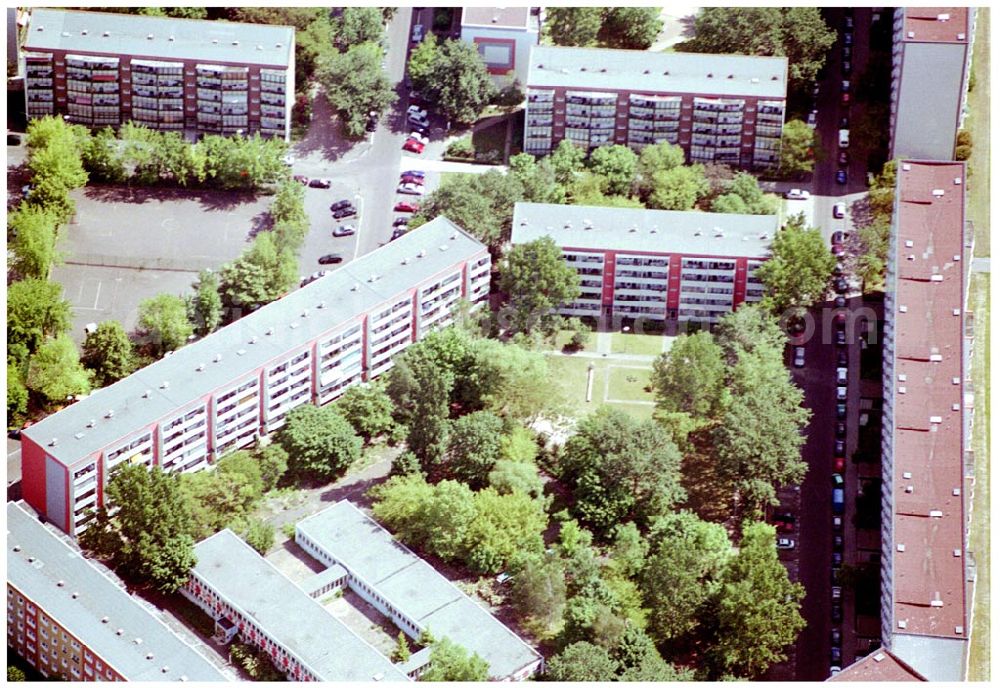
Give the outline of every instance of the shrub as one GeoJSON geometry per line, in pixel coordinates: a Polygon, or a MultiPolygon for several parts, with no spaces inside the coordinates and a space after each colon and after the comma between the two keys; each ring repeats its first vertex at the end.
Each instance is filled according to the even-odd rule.
{"type": "Polygon", "coordinates": [[[968,160],[971,155],[972,151],[972,147],[968,145],[957,145],[955,152],[955,159],[958,161],[963,161],[968,160]]]}
{"type": "Polygon", "coordinates": [[[466,136],[451,143],[446,150],[446,157],[472,158],[475,156],[475,150],[473,145],[471,136],[466,136]]]}

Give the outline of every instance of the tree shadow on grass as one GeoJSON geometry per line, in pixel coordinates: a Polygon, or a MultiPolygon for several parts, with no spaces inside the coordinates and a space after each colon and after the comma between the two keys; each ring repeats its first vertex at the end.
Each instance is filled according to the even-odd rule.
{"type": "Polygon", "coordinates": [[[682,485],[686,489],[688,497],[683,506],[693,511],[703,520],[727,525],[733,515],[733,490],[725,481],[720,479],[717,463],[707,447],[699,446],[695,439],[693,450],[687,453],[682,462],[682,485]]]}

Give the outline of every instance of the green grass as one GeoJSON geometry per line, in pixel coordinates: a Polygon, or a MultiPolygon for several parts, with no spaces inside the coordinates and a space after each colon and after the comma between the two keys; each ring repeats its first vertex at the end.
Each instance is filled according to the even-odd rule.
{"type": "Polygon", "coordinates": [[[607,373],[607,382],[608,398],[614,400],[652,402],[654,398],[651,392],[647,392],[646,388],[649,384],[651,373],[651,368],[636,368],[611,366],[607,373]]]}
{"type": "MultiPolygon", "coordinates": [[[[642,387],[647,383],[649,371],[622,369],[619,365],[630,365],[624,362],[619,364],[613,359],[599,359],[575,357],[562,355],[548,355],[547,359],[556,385],[566,403],[565,414],[579,418],[591,413],[604,403],[605,398],[652,401],[651,395],[640,396],[642,387]],[[594,364],[594,380],[592,402],[586,402],[587,374],[589,364],[594,364]],[[627,382],[627,375],[637,377],[641,382],[627,382]],[[611,382],[611,390],[608,394],[609,378],[611,382]]],[[[611,405],[638,419],[647,419],[652,416],[653,406],[648,404],[624,403],[612,403],[611,405]]]]}
{"type": "Polygon", "coordinates": [[[989,274],[973,274],[970,286],[970,304],[975,314],[975,337],[972,367],[975,410],[973,430],[973,448],[975,452],[975,482],[971,505],[972,515],[969,537],[969,546],[976,558],[977,570],[969,655],[969,666],[967,680],[989,682],[990,674],[990,566],[989,419],[990,404],[987,386],[989,378],[989,274]]]}
{"type": "MultiPolygon", "coordinates": [[[[574,333],[572,330],[560,330],[555,339],[555,344],[553,348],[560,350],[569,343],[574,333]]],[[[580,351],[592,352],[596,352],[596,342],[597,340],[596,333],[591,332],[586,343],[580,351]]]]}
{"type": "Polygon", "coordinates": [[[968,162],[969,186],[970,193],[969,198],[968,215],[974,224],[975,236],[974,256],[985,257],[990,255],[989,189],[990,185],[990,61],[989,57],[990,43],[990,17],[988,8],[979,8],[972,66],[974,89],[970,92],[968,101],[969,113],[963,128],[970,131],[973,139],[972,154],[968,162]]]}
{"type": "Polygon", "coordinates": [[[440,181],[439,186],[445,185],[448,181],[470,173],[458,172],[453,172],[448,171],[440,173],[440,181]]]}
{"type": "Polygon", "coordinates": [[[615,332],[612,336],[611,354],[619,353],[647,355],[656,356],[663,352],[663,335],[653,334],[642,334],[615,332]]]}

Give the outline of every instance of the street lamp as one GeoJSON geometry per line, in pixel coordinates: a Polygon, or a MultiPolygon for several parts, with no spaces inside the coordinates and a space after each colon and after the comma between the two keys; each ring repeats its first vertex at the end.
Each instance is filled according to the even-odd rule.
{"type": "Polygon", "coordinates": [[[628,339],[628,335],[630,331],[630,326],[623,326],[622,331],[626,336],[624,343],[624,353],[628,354],[627,353],[628,339]]]}

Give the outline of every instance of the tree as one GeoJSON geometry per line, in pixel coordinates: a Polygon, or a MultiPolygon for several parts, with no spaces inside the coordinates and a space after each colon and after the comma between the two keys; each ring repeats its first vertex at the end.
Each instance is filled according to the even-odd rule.
{"type": "Polygon", "coordinates": [[[169,294],[160,294],[154,297],[141,301],[139,305],[138,324],[149,338],[155,349],[160,354],[177,349],[184,345],[194,329],[187,317],[187,306],[183,298],[169,294]]]}
{"type": "Polygon", "coordinates": [[[268,492],[276,487],[287,470],[289,458],[287,453],[281,445],[272,442],[258,450],[258,458],[263,492],[268,492]]]}
{"type": "Polygon", "coordinates": [[[484,573],[499,573],[517,558],[534,553],[539,555],[544,549],[542,534],[548,523],[542,504],[523,493],[501,495],[491,488],[485,488],[474,495],[475,517],[468,526],[467,539],[468,554],[465,560],[466,565],[474,571],[484,573]]]}
{"type": "Polygon", "coordinates": [[[771,256],[757,271],[756,275],[767,289],[763,304],[779,315],[790,309],[808,308],[823,298],[837,262],[836,258],[829,250],[823,236],[817,228],[806,227],[804,214],[800,213],[791,217],[774,238],[770,246],[771,256]]]}
{"type": "Polygon", "coordinates": [[[394,532],[400,540],[414,546],[420,546],[427,539],[430,529],[424,515],[427,506],[435,496],[435,486],[430,485],[420,473],[413,473],[404,475],[396,475],[380,485],[373,488],[371,493],[374,499],[372,511],[376,519],[394,532]]]}
{"type": "Polygon", "coordinates": [[[392,662],[401,664],[407,662],[410,658],[411,654],[409,648],[409,644],[403,631],[400,631],[397,637],[397,643],[390,658],[392,662]]]}
{"type": "Polygon", "coordinates": [[[47,279],[52,265],[57,259],[56,242],[58,219],[57,215],[46,207],[23,203],[8,216],[8,232],[13,238],[11,245],[13,256],[12,268],[22,278],[47,279]]]}
{"type": "Polygon", "coordinates": [[[607,179],[607,192],[616,195],[627,195],[635,178],[638,156],[625,145],[603,145],[595,150],[590,155],[589,165],[591,170],[607,179]]]}
{"type": "Polygon", "coordinates": [[[275,531],[272,525],[260,519],[252,519],[249,523],[243,535],[244,540],[260,554],[264,557],[274,544],[275,538],[275,531]]]}
{"type": "Polygon", "coordinates": [[[644,536],[633,522],[619,524],[612,529],[613,544],[610,553],[616,569],[627,578],[632,578],[642,570],[649,550],[649,544],[644,536]]]}
{"type": "Polygon", "coordinates": [[[385,383],[381,381],[371,383],[351,386],[336,403],[342,414],[365,441],[369,442],[375,437],[390,431],[394,425],[393,416],[393,403],[386,391],[385,383]]]}
{"type": "Polygon", "coordinates": [[[620,666],[619,681],[628,682],[656,682],[693,680],[692,670],[678,670],[663,659],[657,650],[652,639],[638,626],[629,626],[625,630],[621,640],[612,652],[612,657],[618,661],[620,666]]]}
{"type": "Polygon", "coordinates": [[[619,665],[611,656],[608,650],[591,642],[581,641],[569,645],[558,654],[551,658],[548,662],[546,676],[554,681],[565,682],[609,682],[617,680],[619,665]]]}
{"type": "Polygon", "coordinates": [[[585,47],[596,45],[598,34],[602,26],[602,9],[597,7],[551,7],[546,10],[545,30],[556,45],[585,47]]]}
{"type": "Polygon", "coordinates": [[[81,149],[89,137],[89,133],[83,126],[70,124],[61,117],[47,116],[29,121],[27,143],[29,152],[27,166],[32,173],[34,186],[30,200],[31,204],[47,208],[57,216],[60,222],[68,221],[75,212],[75,203],[68,195],[70,191],[86,184],[88,177],[81,160],[81,149]]]}
{"type": "Polygon", "coordinates": [[[468,533],[477,516],[477,508],[475,502],[475,493],[465,485],[451,480],[445,480],[434,486],[429,498],[420,506],[416,517],[423,530],[421,540],[428,551],[446,560],[455,560],[466,561],[470,548],[470,538],[468,533]]]}
{"type": "Polygon", "coordinates": [[[293,288],[298,280],[298,262],[294,252],[286,248],[279,247],[274,236],[268,232],[256,236],[252,244],[239,258],[223,267],[221,272],[222,292],[229,304],[250,308],[266,304],[279,298],[293,288]]]}
{"type": "Polygon", "coordinates": [[[732,373],[732,396],[713,434],[720,476],[731,483],[749,506],[755,508],[768,504],[777,505],[775,485],[798,484],[804,478],[807,466],[801,459],[801,448],[805,440],[804,431],[811,413],[801,406],[803,394],[791,381],[779,357],[765,352],[748,352],[740,355],[732,373]]]}
{"type": "Polygon", "coordinates": [[[24,383],[21,372],[16,365],[8,362],[7,369],[7,428],[19,427],[24,416],[27,411],[28,399],[28,391],[24,383]]]}
{"type": "Polygon", "coordinates": [[[125,164],[125,156],[117,136],[111,127],[105,127],[97,131],[92,132],[87,144],[81,152],[82,162],[91,180],[117,184],[125,182],[128,176],[125,164]]]}
{"type": "Polygon", "coordinates": [[[770,354],[780,362],[787,338],[781,328],[777,317],[758,304],[744,303],[735,311],[721,316],[716,329],[716,339],[723,351],[728,365],[733,366],[739,361],[744,353],[755,352],[765,355],[770,354]]]}
{"type": "Polygon", "coordinates": [[[458,681],[485,681],[489,679],[489,664],[475,652],[471,655],[461,646],[444,637],[436,641],[433,645],[427,670],[421,675],[420,680],[425,682],[458,681]]]}
{"type": "Polygon", "coordinates": [[[718,630],[709,657],[716,675],[728,673],[752,679],[761,675],[768,667],[787,658],[783,649],[794,642],[805,623],[798,610],[806,592],[800,583],[790,583],[787,570],[777,556],[774,527],[768,524],[751,522],[744,525],[739,552],[728,562],[717,597],[718,630]]]}
{"type": "Polygon", "coordinates": [[[665,142],[645,146],[641,151],[636,166],[637,177],[636,185],[641,195],[647,196],[654,187],[653,178],[657,172],[666,172],[672,169],[683,166],[685,161],[685,154],[683,149],[678,145],[665,142]]]}
{"type": "Polygon", "coordinates": [[[509,238],[514,204],[522,199],[523,189],[518,178],[492,170],[480,175],[458,175],[446,181],[423,200],[420,211],[410,223],[411,228],[442,215],[465,229],[476,238],[489,246],[494,253],[498,253],[500,248],[509,238]]]}
{"type": "MultiPolygon", "coordinates": [[[[469,366],[458,379],[461,386],[469,389],[463,398],[473,407],[483,407],[509,420],[524,421],[533,419],[541,413],[554,407],[552,374],[549,368],[547,359],[543,353],[529,350],[512,343],[503,343],[493,339],[480,339],[475,342],[469,366]]],[[[538,452],[533,437],[529,432],[527,437],[521,437],[519,451],[534,457],[538,452]]]]}
{"type": "Polygon", "coordinates": [[[507,309],[504,313],[509,319],[509,329],[513,332],[530,332],[549,311],[564,303],[570,302],[580,294],[579,281],[576,271],[565,263],[560,249],[549,236],[530,242],[516,245],[511,248],[500,267],[500,289],[506,296],[507,309]]]}
{"type": "MultiPolygon", "coordinates": [[[[341,118],[345,134],[349,137],[355,138],[364,137],[369,112],[383,113],[397,99],[392,85],[381,65],[383,55],[380,43],[367,42],[353,45],[343,53],[334,53],[320,61],[317,71],[317,78],[324,88],[328,98],[341,118]]],[[[356,8],[371,10],[376,8],[356,8]]]]}
{"type": "Polygon", "coordinates": [[[601,533],[608,533],[619,523],[633,519],[647,523],[686,496],[680,484],[680,454],[667,433],[652,421],[639,422],[621,411],[608,406],[603,406],[577,424],[577,432],[567,440],[560,466],[560,476],[572,489],[576,501],[573,512],[601,533]]]}
{"type": "Polygon", "coordinates": [[[188,317],[199,335],[204,336],[216,330],[222,321],[222,301],[219,291],[220,285],[218,276],[210,270],[201,270],[197,281],[191,285],[196,292],[187,301],[188,317]]]}
{"type": "Polygon", "coordinates": [[[285,426],[280,429],[277,435],[277,441],[288,454],[290,469],[297,474],[329,480],[339,476],[347,467],[361,456],[362,440],[337,408],[332,406],[318,407],[311,404],[304,404],[294,409],[288,414],[285,426]]]}
{"type": "Polygon", "coordinates": [[[26,382],[28,389],[40,395],[49,403],[65,402],[71,396],[88,394],[91,388],[89,374],[80,363],[77,347],[67,334],[44,341],[31,359],[26,382]]]}
{"type": "Polygon", "coordinates": [[[14,356],[15,363],[23,366],[27,361],[27,356],[35,352],[46,337],[56,337],[68,330],[71,322],[69,303],[62,298],[62,287],[57,283],[38,279],[30,278],[14,282],[7,287],[7,327],[8,361],[14,356]]]}
{"type": "Polygon", "coordinates": [[[586,151],[581,147],[574,144],[568,139],[562,139],[548,157],[550,163],[557,182],[564,187],[569,186],[584,169],[584,162],[586,158],[586,151]]]}
{"type": "MultiPolygon", "coordinates": [[[[482,58],[474,45],[466,41],[449,39],[434,48],[428,63],[419,64],[417,72],[411,71],[414,88],[437,107],[448,120],[461,123],[470,123],[475,121],[494,96],[495,90],[482,58]],[[421,67],[425,69],[425,73],[420,72],[421,67]]],[[[420,57],[424,59],[423,52],[420,57]]]]}
{"type": "Polygon", "coordinates": [[[503,434],[503,420],[490,411],[476,411],[452,421],[450,429],[447,462],[447,471],[450,476],[476,489],[484,486],[500,455],[500,441],[503,434]]]}
{"type": "Polygon", "coordinates": [[[661,7],[613,7],[606,10],[601,34],[607,37],[608,44],[612,47],[640,50],[646,50],[653,44],[662,29],[663,23],[659,17],[661,7]]]}
{"type": "Polygon", "coordinates": [[[789,177],[796,177],[811,173],[814,169],[816,158],[815,151],[820,148],[816,131],[800,120],[796,119],[788,121],[783,127],[780,156],[780,172],[789,177]]]}
{"type": "Polygon", "coordinates": [[[731,548],[726,530],[722,525],[705,522],[688,510],[663,516],[655,522],[649,537],[650,551],[639,577],[640,586],[646,608],[650,610],[648,630],[659,643],[673,643],[689,634],[703,622],[705,604],[717,588],[719,579],[730,556],[731,548]]]}
{"type": "Polygon", "coordinates": [[[407,426],[407,446],[420,460],[423,471],[428,472],[442,460],[446,451],[449,409],[448,402],[455,383],[454,375],[431,358],[424,348],[411,348],[396,359],[396,364],[389,377],[387,392],[396,404],[399,419],[407,426]]]}
{"type": "Polygon", "coordinates": [[[383,19],[381,10],[376,7],[344,7],[335,27],[336,42],[343,51],[357,44],[368,42],[380,43],[383,35],[383,19]]]}
{"type": "Polygon", "coordinates": [[[80,545],[87,549],[93,549],[98,556],[110,557],[117,568],[165,593],[174,593],[186,583],[189,572],[196,563],[193,540],[189,534],[192,526],[189,512],[181,492],[177,476],[164,473],[158,466],[123,465],[112,473],[105,491],[105,502],[118,506],[118,510],[110,520],[103,506],[98,512],[96,523],[83,534],[80,545]]]}
{"type": "Polygon", "coordinates": [[[653,209],[676,210],[691,210],[697,201],[709,191],[709,185],[704,176],[702,165],[691,165],[689,166],[679,166],[664,170],[653,172],[650,178],[650,189],[647,199],[647,205],[653,209]]]}
{"type": "Polygon", "coordinates": [[[544,493],[544,484],[538,473],[537,468],[531,463],[525,463],[502,459],[497,461],[488,476],[487,483],[500,494],[522,493],[536,499],[541,498],[544,493]]]}
{"type": "Polygon", "coordinates": [[[121,379],[132,373],[136,364],[132,344],[121,323],[115,320],[101,322],[94,331],[87,334],[83,344],[83,355],[81,359],[84,365],[93,372],[95,383],[101,387],[121,379]]]}
{"type": "Polygon", "coordinates": [[[7,670],[7,678],[8,682],[23,682],[27,680],[25,672],[17,666],[8,665],[7,670]]]}
{"type": "Polygon", "coordinates": [[[681,334],[674,341],[669,351],[662,354],[654,361],[651,382],[658,409],[668,412],[684,412],[700,418],[710,418],[721,408],[725,390],[725,366],[721,349],[708,332],[701,331],[693,334],[681,334]]]}
{"type": "Polygon", "coordinates": [[[544,158],[538,161],[530,153],[519,153],[510,158],[508,165],[508,175],[512,176],[519,181],[523,190],[523,200],[527,202],[546,203],[561,203],[565,201],[566,193],[561,184],[557,181],[555,171],[549,158],[544,158]]]}
{"type": "Polygon", "coordinates": [[[723,213],[748,214],[774,214],[777,210],[777,199],[773,196],[765,195],[759,186],[756,177],[743,171],[734,175],[726,193],[716,198],[712,204],[712,212],[723,213]]]}
{"type": "Polygon", "coordinates": [[[407,69],[413,89],[420,93],[429,92],[432,82],[434,66],[438,58],[438,45],[436,37],[432,32],[428,32],[422,41],[411,50],[410,57],[407,63],[407,69]]]}
{"type": "Polygon", "coordinates": [[[706,7],[700,9],[695,19],[694,38],[677,47],[681,50],[704,53],[731,53],[764,56],[787,56],[789,60],[789,82],[792,90],[801,90],[815,80],[825,61],[826,54],[836,39],[836,32],[827,25],[817,7],[780,8],[776,7],[753,8],[749,7],[706,7]]]}

